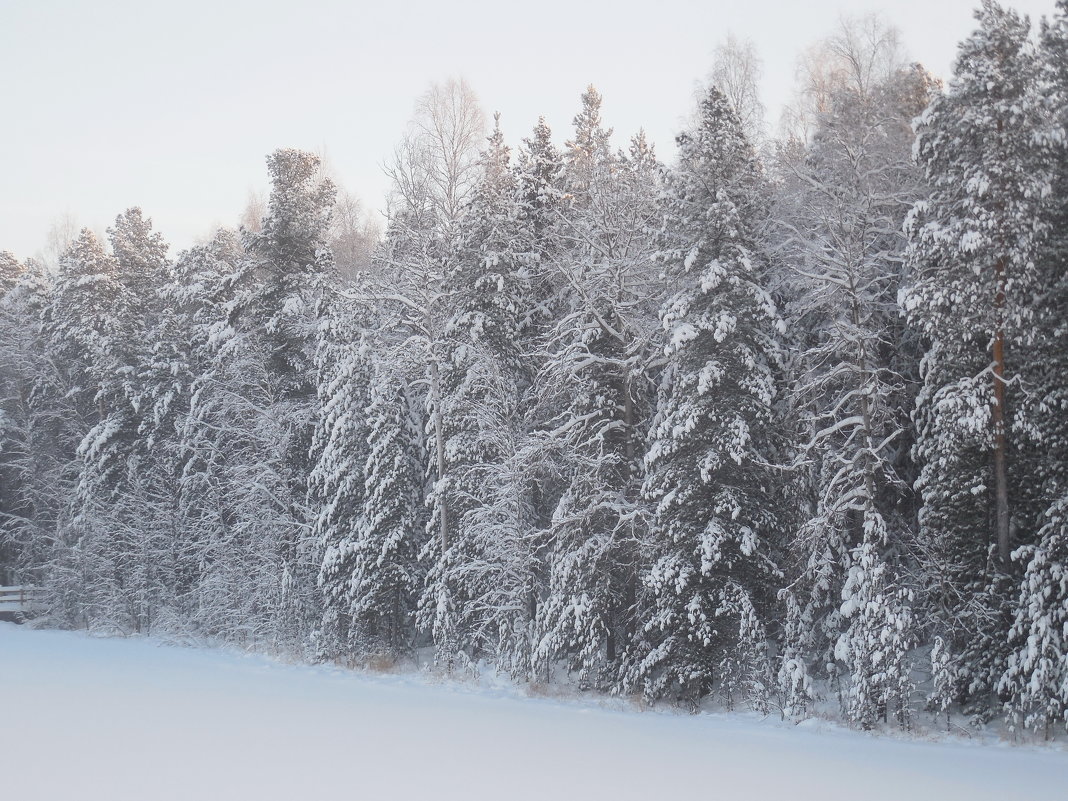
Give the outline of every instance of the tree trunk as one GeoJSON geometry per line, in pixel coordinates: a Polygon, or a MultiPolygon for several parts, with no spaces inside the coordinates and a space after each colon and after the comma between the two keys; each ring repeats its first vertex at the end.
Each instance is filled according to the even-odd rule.
{"type": "MultiPolygon", "coordinates": [[[[442,405],[442,396],[440,382],[440,371],[436,357],[431,353],[430,362],[430,368],[431,378],[430,389],[433,411],[437,480],[439,484],[444,481],[446,464],[445,457],[442,405]]],[[[449,546],[449,537],[447,505],[445,496],[440,494],[437,500],[439,512],[439,532],[441,551],[443,556],[449,546]]]]}
{"type": "MultiPolygon", "coordinates": [[[[636,502],[640,486],[637,481],[639,471],[636,462],[635,428],[635,412],[629,375],[624,384],[624,419],[626,439],[625,454],[628,471],[627,480],[627,500],[636,502]]],[[[624,632],[627,642],[633,642],[636,633],[635,610],[638,577],[635,562],[636,541],[632,541],[629,545],[625,563],[624,592],[624,632]]],[[[634,522],[631,526],[632,538],[634,535],[634,522]]]]}
{"type": "Polygon", "coordinates": [[[1001,257],[995,267],[997,292],[995,300],[995,329],[993,345],[993,378],[994,402],[992,413],[995,437],[994,466],[997,540],[999,557],[1003,567],[1008,567],[1010,560],[1009,520],[1009,506],[1006,463],[1007,459],[1006,409],[1004,339],[1004,310],[1006,302],[1005,283],[1005,260],[1001,257]]]}

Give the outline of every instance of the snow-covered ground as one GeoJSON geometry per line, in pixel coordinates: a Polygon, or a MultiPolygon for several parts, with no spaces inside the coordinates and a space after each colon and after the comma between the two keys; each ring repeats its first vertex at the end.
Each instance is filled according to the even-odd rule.
{"type": "Polygon", "coordinates": [[[421,675],[363,674],[334,669],[290,665],[224,650],[169,647],[150,640],[92,638],[76,633],[31,630],[0,622],[0,798],[51,801],[161,801],[366,799],[577,800],[761,799],[878,801],[1068,799],[1068,752],[987,743],[911,741],[852,733],[825,724],[790,726],[745,715],[685,715],[629,712],[620,701],[606,704],[523,697],[515,688],[438,682],[421,675]]]}

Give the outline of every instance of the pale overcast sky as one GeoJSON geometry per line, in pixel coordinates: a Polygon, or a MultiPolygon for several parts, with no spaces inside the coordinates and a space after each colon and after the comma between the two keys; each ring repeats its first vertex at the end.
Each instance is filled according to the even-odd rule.
{"type": "MultiPolygon", "coordinates": [[[[692,99],[695,83],[708,72],[714,47],[729,34],[753,40],[764,62],[763,96],[773,122],[792,91],[796,61],[802,50],[832,31],[841,15],[880,12],[900,29],[908,55],[944,77],[950,69],[958,41],[972,30],[975,0],[653,0],[646,2],[419,0],[370,3],[339,0],[237,1],[0,0],[0,246],[26,258],[42,248],[51,221],[64,212],[101,231],[126,207],[140,205],[174,246],[185,247],[217,225],[235,223],[251,190],[266,188],[264,156],[279,146],[326,150],[342,182],[373,208],[380,208],[386,185],[380,169],[429,82],[462,75],[474,87],[488,113],[499,109],[506,136],[514,146],[544,114],[559,142],[566,138],[584,86],[593,82],[604,96],[604,119],[616,129],[618,144],[642,126],[665,156],[692,99]]],[[[1036,18],[1053,11],[1053,0],[1014,0],[1008,4],[1036,18]]]]}

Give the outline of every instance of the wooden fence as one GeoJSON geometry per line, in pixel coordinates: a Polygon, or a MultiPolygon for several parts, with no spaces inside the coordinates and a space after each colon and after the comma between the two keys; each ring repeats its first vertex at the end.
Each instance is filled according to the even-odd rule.
{"type": "Polygon", "coordinates": [[[43,611],[44,607],[42,590],[30,585],[20,586],[0,586],[0,619],[15,620],[43,611]]]}

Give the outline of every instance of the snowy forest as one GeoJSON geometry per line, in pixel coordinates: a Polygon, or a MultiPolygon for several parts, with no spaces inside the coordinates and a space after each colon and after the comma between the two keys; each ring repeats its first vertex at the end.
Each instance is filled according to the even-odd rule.
{"type": "Polygon", "coordinates": [[[522,683],[561,684],[697,710],[711,704],[803,719],[822,703],[857,728],[910,727],[920,713],[959,727],[996,722],[1051,738],[1068,726],[1068,0],[1038,24],[987,0],[946,84],[902,57],[893,28],[872,18],[848,23],[809,53],[797,104],[779,136],[768,136],[745,47],[725,47],[666,164],[639,130],[619,149],[594,86],[582,92],[571,127],[558,136],[545,121],[511,144],[462,79],[431,86],[386,166],[393,187],[381,236],[314,154],[282,148],[266,158],[271,190],[265,206],[177,255],[139,207],[122,211],[102,239],[88,228],[71,236],[53,264],[0,252],[0,583],[37,585],[48,603],[41,625],[214,641],[348,666],[424,662],[447,674],[496,669],[522,683]]]}

